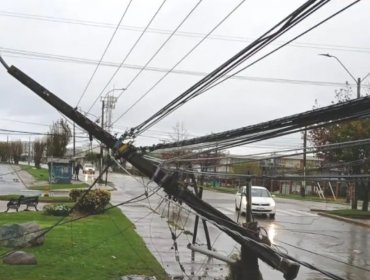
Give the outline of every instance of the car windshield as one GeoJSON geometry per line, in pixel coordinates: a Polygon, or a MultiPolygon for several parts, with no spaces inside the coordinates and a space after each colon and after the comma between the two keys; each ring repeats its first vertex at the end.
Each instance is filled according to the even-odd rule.
{"type": "Polygon", "coordinates": [[[252,197],[271,197],[270,193],[265,189],[262,189],[252,188],[252,197]]]}

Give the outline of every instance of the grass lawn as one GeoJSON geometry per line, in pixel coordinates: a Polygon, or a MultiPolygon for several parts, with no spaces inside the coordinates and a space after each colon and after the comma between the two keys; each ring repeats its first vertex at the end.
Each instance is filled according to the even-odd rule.
{"type": "Polygon", "coordinates": [[[42,168],[38,169],[33,166],[24,165],[20,165],[21,168],[29,173],[37,180],[45,180],[47,181],[49,177],[48,170],[49,169],[42,168]]]}
{"type": "Polygon", "coordinates": [[[67,189],[86,188],[89,186],[89,185],[85,183],[73,184],[65,184],[61,183],[59,184],[55,184],[39,185],[31,186],[27,189],[36,190],[50,190],[67,189]]]}
{"type": "Polygon", "coordinates": [[[226,193],[230,193],[234,194],[238,191],[233,187],[228,188],[226,187],[213,187],[203,186],[204,191],[205,190],[219,192],[226,193]]]}
{"type": "MultiPolygon", "coordinates": [[[[89,186],[89,185],[85,183],[71,184],[65,184],[61,183],[59,184],[46,184],[30,186],[29,189],[34,190],[53,190],[64,189],[85,188],[89,186]]],[[[38,169],[32,166],[24,165],[20,165],[21,168],[26,171],[31,175],[38,181],[48,181],[49,178],[48,169],[42,168],[38,169]]]]}
{"type": "Polygon", "coordinates": [[[330,198],[322,199],[317,196],[311,196],[307,195],[304,197],[303,197],[299,194],[290,194],[286,195],[282,194],[276,194],[274,193],[275,196],[281,198],[293,199],[298,200],[312,201],[328,203],[347,204],[345,200],[345,199],[340,198],[336,200],[335,200],[332,198],[330,198]]]}
{"type": "Polygon", "coordinates": [[[370,219],[370,213],[368,210],[367,212],[359,210],[349,209],[342,209],[340,210],[335,210],[325,212],[327,213],[344,217],[358,219],[370,219]]]}
{"type": "MultiPolygon", "coordinates": [[[[71,223],[67,223],[57,227],[47,234],[43,246],[21,249],[35,255],[38,261],[38,265],[30,266],[13,266],[0,263],[1,279],[18,280],[38,280],[43,279],[54,280],[83,280],[87,279],[91,280],[120,279],[120,276],[131,274],[155,275],[159,279],[169,279],[163,269],[148,250],[140,237],[135,233],[133,224],[117,209],[112,209],[103,214],[91,216],[71,223]]],[[[53,225],[60,217],[47,216],[39,212],[20,212],[16,213],[0,214],[0,224],[36,221],[44,228],[53,225]]],[[[7,249],[0,246],[0,254],[6,253],[7,249]]]]}

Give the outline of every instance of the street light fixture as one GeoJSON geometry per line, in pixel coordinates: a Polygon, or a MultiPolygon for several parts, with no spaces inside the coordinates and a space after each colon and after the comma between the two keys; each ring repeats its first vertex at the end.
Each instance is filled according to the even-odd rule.
{"type": "Polygon", "coordinates": [[[370,74],[369,72],[364,78],[358,78],[356,79],[347,68],[340,60],[338,57],[328,54],[320,54],[318,55],[323,56],[336,59],[336,60],[345,70],[351,77],[353,79],[357,86],[357,98],[360,98],[361,96],[361,82],[367,78],[370,74]]]}
{"type": "MultiPolygon", "coordinates": [[[[101,127],[106,129],[109,133],[111,131],[112,125],[112,109],[114,109],[118,98],[122,95],[126,88],[113,88],[106,93],[104,97],[101,97],[102,104],[101,121],[101,127]],[[116,97],[112,94],[111,96],[110,93],[115,91],[122,91],[120,95],[116,97]],[[106,127],[104,127],[104,122],[105,124],[106,127]]],[[[102,173],[104,150],[102,143],[100,146],[100,159],[99,174],[101,174],[102,173]]],[[[107,176],[108,176],[106,172],[106,183],[107,181],[107,176]]],[[[108,152],[109,154],[109,150],[108,148],[108,152]]]]}

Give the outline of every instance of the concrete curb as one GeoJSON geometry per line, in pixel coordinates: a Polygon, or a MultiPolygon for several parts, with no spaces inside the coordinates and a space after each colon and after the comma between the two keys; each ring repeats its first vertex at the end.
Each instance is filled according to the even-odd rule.
{"type": "Polygon", "coordinates": [[[332,218],[338,220],[350,223],[370,228],[370,222],[369,224],[361,221],[362,220],[357,220],[343,217],[331,214],[326,213],[321,211],[317,211],[319,216],[320,215],[326,217],[332,218]]]}
{"type": "Polygon", "coordinates": [[[12,168],[14,172],[17,176],[26,189],[28,189],[28,187],[24,181],[22,177],[19,173],[21,170],[22,169],[17,170],[17,166],[11,165],[11,169],[12,168]]]}

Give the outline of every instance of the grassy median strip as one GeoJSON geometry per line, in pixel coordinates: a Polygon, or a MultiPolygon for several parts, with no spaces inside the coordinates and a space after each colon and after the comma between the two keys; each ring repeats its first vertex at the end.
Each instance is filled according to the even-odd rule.
{"type": "Polygon", "coordinates": [[[370,219],[370,213],[369,211],[365,211],[350,209],[339,209],[341,210],[336,210],[328,211],[324,212],[326,213],[343,217],[355,219],[370,219]]]}
{"type": "Polygon", "coordinates": [[[71,184],[57,183],[55,184],[37,185],[28,187],[28,189],[35,190],[51,191],[54,190],[67,189],[86,188],[90,185],[87,184],[85,183],[71,184]]]}
{"type": "Polygon", "coordinates": [[[304,197],[299,194],[283,194],[273,193],[276,197],[290,199],[306,201],[311,201],[327,203],[346,204],[347,204],[344,198],[339,198],[335,200],[331,198],[329,198],[323,199],[317,196],[308,195],[304,196],[304,197]]]}
{"type": "Polygon", "coordinates": [[[39,169],[32,166],[26,165],[20,165],[21,168],[29,173],[37,180],[42,180],[47,181],[49,177],[48,169],[42,168],[39,169]]]}
{"type": "MultiPolygon", "coordinates": [[[[36,280],[43,279],[54,280],[83,280],[87,279],[91,280],[118,279],[123,275],[136,274],[155,276],[159,279],[168,279],[167,275],[163,269],[146,247],[143,241],[134,230],[134,226],[118,209],[114,208],[100,215],[95,215],[70,223],[58,226],[46,235],[45,243],[41,246],[21,249],[35,255],[38,261],[37,265],[25,266],[13,266],[0,263],[1,278],[16,280],[20,279],[36,280]]],[[[0,214],[0,224],[21,223],[35,221],[43,227],[52,226],[61,217],[48,216],[40,212],[31,212],[0,214]]],[[[5,253],[8,249],[0,246],[0,254],[5,253]]]]}

